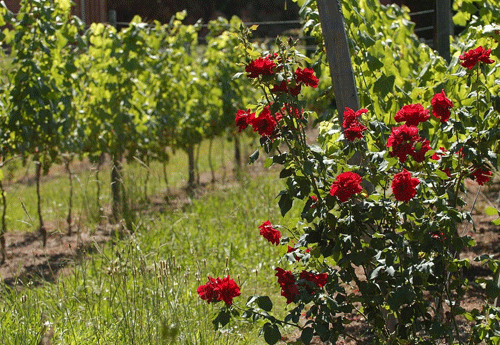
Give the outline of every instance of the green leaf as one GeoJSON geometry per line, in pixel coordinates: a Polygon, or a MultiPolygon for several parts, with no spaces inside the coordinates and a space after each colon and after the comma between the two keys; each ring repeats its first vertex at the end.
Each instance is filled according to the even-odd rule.
{"type": "Polygon", "coordinates": [[[490,280],[486,282],[486,293],[488,297],[488,298],[493,299],[500,297],[500,287],[498,287],[496,283],[490,280]]]}
{"type": "Polygon", "coordinates": [[[268,168],[273,165],[273,159],[271,157],[267,157],[269,158],[266,158],[264,165],[264,168],[268,168]]]}
{"type": "Polygon", "coordinates": [[[307,345],[310,344],[311,341],[313,336],[314,331],[313,328],[309,327],[304,329],[303,330],[300,338],[303,343],[307,345]]]}
{"type": "Polygon", "coordinates": [[[497,209],[493,207],[489,206],[485,208],[485,214],[489,216],[497,216],[499,214],[497,209]]]}
{"type": "Polygon", "coordinates": [[[292,198],[289,196],[288,192],[285,191],[285,193],[281,194],[280,200],[279,200],[278,204],[280,208],[281,214],[284,217],[288,212],[291,209],[293,202],[292,198]]]}
{"type": "Polygon", "coordinates": [[[497,219],[492,221],[493,224],[496,225],[500,225],[500,218],[497,219]]]}
{"type": "Polygon", "coordinates": [[[217,316],[212,322],[214,325],[215,330],[217,330],[220,328],[218,327],[223,327],[229,323],[231,315],[229,311],[225,309],[222,309],[217,316]]]}
{"type": "Polygon", "coordinates": [[[373,90],[378,93],[383,97],[384,97],[393,91],[394,87],[395,79],[396,79],[394,75],[387,76],[383,75],[374,83],[373,90]]]}
{"type": "Polygon", "coordinates": [[[271,300],[268,296],[259,296],[257,300],[257,304],[261,309],[266,311],[268,312],[272,310],[273,304],[271,300]]]}
{"type": "Polygon", "coordinates": [[[259,149],[258,149],[253,153],[251,154],[249,158],[250,160],[250,164],[254,163],[258,158],[259,156],[259,149]]]}
{"type": "Polygon", "coordinates": [[[268,344],[272,345],[276,343],[280,340],[281,340],[281,334],[276,324],[266,323],[263,327],[262,331],[263,331],[265,340],[268,344]]]}

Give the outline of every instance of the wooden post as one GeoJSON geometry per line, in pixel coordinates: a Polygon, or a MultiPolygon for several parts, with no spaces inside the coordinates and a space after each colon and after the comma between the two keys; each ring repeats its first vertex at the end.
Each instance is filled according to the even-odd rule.
{"type": "Polygon", "coordinates": [[[355,111],[359,110],[359,102],[346,33],[344,27],[344,18],[342,12],[342,8],[339,0],[317,0],[318,7],[321,25],[325,42],[326,50],[338,112],[340,124],[343,122],[343,114],[345,107],[349,107],[355,111]]]}
{"type": "Polygon", "coordinates": [[[435,48],[444,59],[448,62],[450,62],[450,49],[451,19],[451,0],[435,0],[435,23],[434,27],[435,31],[435,48]]]}

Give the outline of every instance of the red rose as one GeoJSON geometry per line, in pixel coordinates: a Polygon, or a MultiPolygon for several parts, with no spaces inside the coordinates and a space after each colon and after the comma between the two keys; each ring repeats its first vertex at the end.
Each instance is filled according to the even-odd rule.
{"type": "Polygon", "coordinates": [[[300,273],[300,279],[303,279],[311,282],[318,286],[320,288],[326,285],[327,281],[327,275],[326,273],[316,274],[310,272],[304,271],[300,273]]]}
{"type": "Polygon", "coordinates": [[[395,116],[395,120],[398,122],[402,122],[405,121],[406,126],[417,126],[418,123],[427,121],[430,117],[428,109],[424,109],[421,104],[417,103],[418,104],[412,104],[403,106],[397,113],[395,116]]]}
{"type": "Polygon", "coordinates": [[[209,303],[213,302],[224,301],[228,305],[232,305],[232,299],[240,295],[240,288],[234,280],[229,278],[229,274],[228,276],[222,279],[218,278],[214,279],[215,278],[208,277],[208,281],[205,285],[201,285],[196,289],[201,299],[205,300],[209,303]]]}
{"type": "Polygon", "coordinates": [[[435,94],[431,101],[432,108],[432,112],[435,117],[440,118],[440,123],[444,123],[449,120],[450,114],[450,110],[453,106],[453,103],[446,96],[446,95],[443,89],[440,93],[435,94]]]}
{"type": "Polygon", "coordinates": [[[417,140],[413,146],[413,150],[410,154],[415,161],[418,162],[423,162],[425,158],[425,153],[431,149],[429,145],[429,141],[428,140],[423,138],[419,138],[419,140],[417,140]]]}
{"type": "Polygon", "coordinates": [[[336,196],[339,198],[340,202],[344,202],[351,198],[355,194],[362,192],[362,187],[360,184],[362,180],[361,176],[355,173],[351,172],[344,172],[337,176],[336,180],[332,185],[330,191],[330,196],[336,196]]]}
{"type": "Polygon", "coordinates": [[[367,109],[361,109],[356,112],[350,108],[346,107],[344,112],[343,123],[342,125],[344,129],[344,135],[348,141],[353,141],[357,138],[363,138],[363,133],[366,129],[366,127],[360,123],[357,119],[359,117],[364,113],[368,111],[367,109]]]}
{"type": "Polygon", "coordinates": [[[490,180],[490,176],[492,176],[492,172],[488,170],[485,170],[481,168],[476,168],[473,173],[470,174],[470,178],[474,180],[480,185],[484,185],[484,183],[486,183],[490,180]]]}
{"type": "Polygon", "coordinates": [[[488,65],[495,62],[489,58],[492,49],[485,50],[481,45],[475,49],[470,50],[462,56],[460,54],[460,60],[465,60],[459,64],[465,68],[472,69],[477,63],[482,62],[488,65]]]}
{"type": "Polygon", "coordinates": [[[314,74],[314,70],[309,68],[301,69],[300,67],[296,69],[295,73],[295,77],[297,81],[297,84],[304,84],[311,87],[316,88],[318,85],[318,79],[314,74]]]}
{"type": "Polygon", "coordinates": [[[266,106],[258,116],[252,118],[250,123],[254,130],[254,132],[258,132],[262,136],[271,136],[275,130],[276,124],[276,120],[272,116],[269,109],[269,106],[266,106]]]}
{"type": "Polygon", "coordinates": [[[275,84],[274,85],[272,89],[270,91],[273,93],[278,94],[283,93],[287,93],[288,91],[287,81],[286,80],[282,80],[282,81],[279,85],[275,84]]]}
{"type": "Polygon", "coordinates": [[[260,225],[259,227],[260,231],[260,235],[261,235],[271,243],[278,245],[281,237],[281,233],[271,225],[270,221],[268,220],[260,225]]]}
{"type": "Polygon", "coordinates": [[[275,268],[276,273],[275,276],[278,277],[278,283],[281,288],[281,295],[287,298],[287,304],[288,304],[294,301],[299,292],[294,275],[290,271],[286,271],[281,268],[275,268]]]}
{"type": "Polygon", "coordinates": [[[250,113],[250,109],[246,110],[241,110],[241,109],[237,111],[235,120],[236,126],[238,126],[240,132],[248,127],[248,126],[253,120],[255,116],[255,113],[250,113]]]}
{"type": "Polygon", "coordinates": [[[414,151],[414,145],[420,138],[418,135],[418,127],[408,126],[404,124],[401,126],[392,128],[391,133],[388,139],[387,147],[392,147],[391,155],[392,157],[396,156],[402,164],[407,160],[407,155],[411,155],[414,151]]]}
{"type": "Polygon", "coordinates": [[[253,61],[248,65],[246,66],[245,71],[250,74],[248,74],[248,78],[256,78],[260,76],[261,75],[271,75],[274,73],[274,69],[277,65],[271,60],[267,57],[263,58],[261,57],[253,61]]]}
{"type": "Polygon", "coordinates": [[[415,187],[421,182],[416,178],[412,178],[410,173],[405,169],[403,171],[395,175],[391,187],[394,195],[397,200],[405,202],[409,201],[415,196],[416,192],[415,187]]]}

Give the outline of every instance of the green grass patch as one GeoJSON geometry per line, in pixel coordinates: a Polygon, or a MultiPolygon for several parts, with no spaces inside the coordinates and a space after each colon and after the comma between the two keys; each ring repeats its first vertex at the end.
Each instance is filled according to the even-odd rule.
{"type": "Polygon", "coordinates": [[[179,210],[140,216],[135,225],[135,233],[129,237],[90,247],[92,254],[74,262],[71,273],[59,277],[56,282],[18,288],[0,285],[0,308],[3,312],[0,316],[0,342],[7,344],[38,344],[44,337],[56,344],[256,344],[265,343],[258,335],[259,326],[240,321],[232,322],[225,328],[215,333],[211,323],[218,310],[217,306],[209,305],[198,297],[195,289],[201,284],[205,284],[208,275],[215,277],[229,275],[241,285],[242,296],[235,298],[235,304],[243,306],[249,296],[255,294],[270,294],[278,310],[283,309],[285,301],[279,294],[279,288],[274,278],[273,266],[286,249],[271,245],[259,235],[258,225],[265,221],[295,224],[295,220],[288,218],[282,221],[276,198],[282,184],[274,174],[255,178],[244,177],[233,188],[220,188],[179,210]]]}

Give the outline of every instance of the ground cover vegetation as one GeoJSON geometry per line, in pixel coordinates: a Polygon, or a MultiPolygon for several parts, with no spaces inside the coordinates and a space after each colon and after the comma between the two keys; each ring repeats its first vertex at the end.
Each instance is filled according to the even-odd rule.
{"type": "MultiPolygon", "coordinates": [[[[288,305],[286,318],[275,317],[272,299],[258,293],[242,303],[239,296],[243,290],[228,277],[211,277],[197,289],[201,299],[214,304],[222,302],[214,324],[216,329],[229,324],[234,317],[259,320],[265,341],[271,345],[280,341],[282,327],[294,326],[299,329],[298,343],[310,344],[315,336],[327,343],[350,340],[360,344],[364,339],[350,332],[351,314],[364,320],[369,327],[369,344],[470,344],[479,343],[498,344],[500,340],[500,310],[496,301],[500,295],[498,283],[500,271],[499,260],[490,253],[483,253],[472,259],[489,270],[489,276],[471,280],[462,273],[473,263],[460,255],[476,245],[466,228],[474,225],[471,213],[475,205],[465,203],[465,179],[475,180],[480,187],[486,184],[498,169],[499,133],[500,117],[497,94],[500,79],[498,38],[500,9],[492,2],[460,2],[454,20],[466,27],[463,33],[453,39],[451,61],[447,62],[413,35],[407,11],[395,6],[382,8],[376,1],[368,1],[343,2],[354,65],[360,91],[361,109],[341,109],[333,121],[323,122],[316,144],[309,145],[304,129],[315,114],[302,107],[300,92],[304,84],[313,88],[318,86],[317,70],[304,68],[310,61],[295,49],[294,42],[281,39],[275,51],[255,51],[247,39],[248,31],[242,31],[240,37],[248,55],[244,75],[262,95],[260,102],[238,113],[235,120],[241,131],[249,126],[259,133],[262,150],[269,155],[268,165],[279,165],[286,188],[280,192],[278,204],[284,216],[293,205],[302,205],[301,219],[291,228],[263,220],[259,232],[271,245],[289,248],[286,254],[276,258],[275,276],[288,305]],[[480,307],[467,309],[464,301],[467,291],[481,287],[485,297],[480,307]],[[248,308],[240,314],[241,304],[248,308]]],[[[306,18],[306,28],[321,37],[319,17],[314,1],[303,1],[301,12],[306,18]]],[[[487,210],[498,217],[492,221],[499,226],[498,206],[487,210]]],[[[325,61],[321,48],[315,68],[325,61]]]]}

